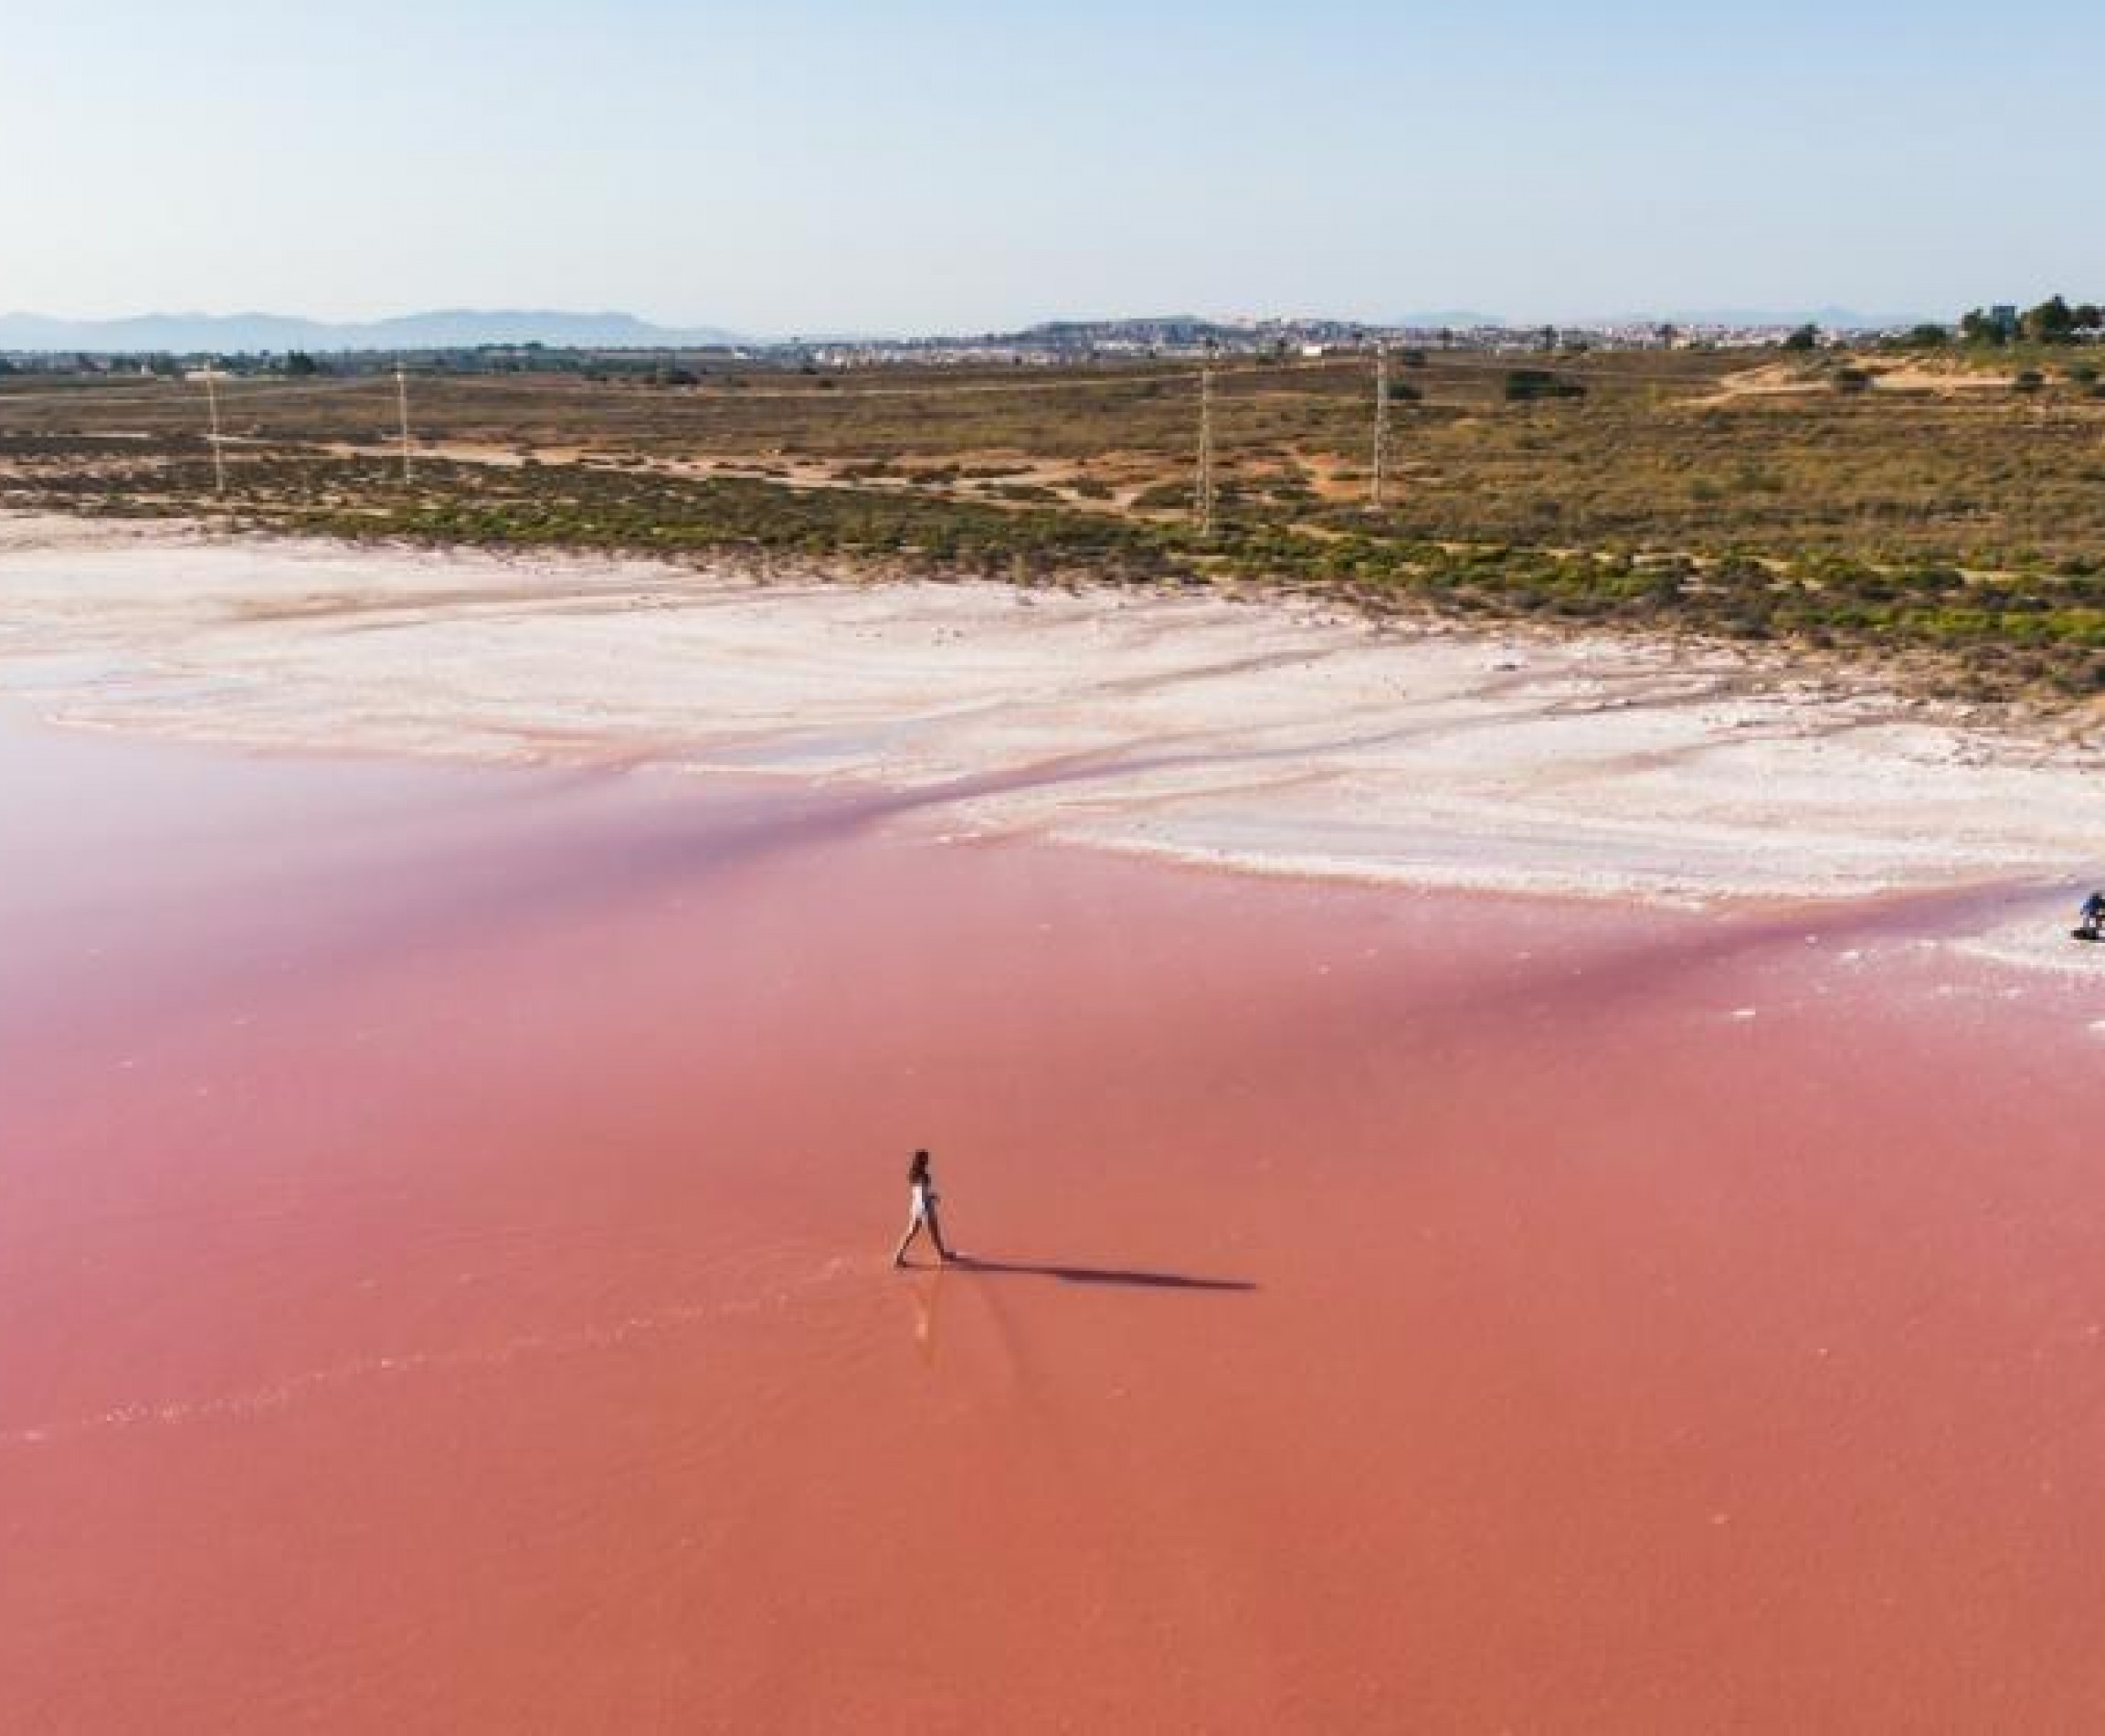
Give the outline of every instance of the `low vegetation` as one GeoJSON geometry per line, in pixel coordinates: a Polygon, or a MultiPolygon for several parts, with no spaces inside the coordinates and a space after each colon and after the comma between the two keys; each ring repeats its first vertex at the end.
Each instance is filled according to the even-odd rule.
{"type": "Polygon", "coordinates": [[[415,463],[403,480],[391,380],[242,382],[218,388],[228,487],[218,493],[198,382],[8,380],[0,394],[0,504],[100,513],[208,514],[256,528],[432,543],[829,559],[854,568],[1316,588],[1363,609],[1694,632],[1894,659],[1944,693],[2067,704],[2105,695],[2105,400],[2080,351],[2017,341],[1737,352],[1558,353],[1526,359],[1436,352],[1395,355],[1384,503],[1371,505],[1372,368],[1367,356],[1224,365],[1214,393],[1220,518],[1207,536],[1191,521],[1197,379],[1184,363],[1049,370],[898,368],[828,374],[747,367],[601,383],[570,375],[411,381],[415,463]]]}

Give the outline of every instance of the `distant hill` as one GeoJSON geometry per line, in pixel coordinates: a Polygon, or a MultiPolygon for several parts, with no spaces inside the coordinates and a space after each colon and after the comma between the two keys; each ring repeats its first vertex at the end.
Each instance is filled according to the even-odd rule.
{"type": "Polygon", "coordinates": [[[1527,320],[1474,311],[1458,310],[1414,312],[1400,316],[1391,323],[1405,328],[1467,330],[1483,327],[1525,330],[1545,324],[1575,328],[1628,327],[1661,323],[1740,328],[1791,327],[1809,323],[1830,331],[1881,331],[1920,323],[1928,317],[1918,313],[1867,313],[1841,306],[1802,309],[1711,308],[1625,312],[1527,320]]]}
{"type": "Polygon", "coordinates": [[[1404,313],[1385,323],[1396,328],[1435,331],[1440,330],[1465,331],[1481,328],[1508,327],[1517,323],[1500,315],[1470,310],[1433,310],[1404,313]]]}
{"type": "Polygon", "coordinates": [[[714,327],[682,329],[661,327],[623,312],[441,310],[363,323],[330,323],[262,312],[226,314],[153,313],[105,321],[73,321],[27,313],[0,314],[0,350],[42,352],[228,354],[288,351],[424,350],[540,343],[550,347],[655,349],[737,343],[736,334],[714,327]]]}
{"type": "Polygon", "coordinates": [[[1832,333],[1881,333],[1899,326],[1918,326],[1931,316],[1927,313],[1862,313],[1853,307],[1686,307],[1666,313],[1620,313],[1605,320],[1572,320],[1570,324],[1601,324],[1604,326],[1641,326],[1648,322],[1663,322],[1678,326],[1818,326],[1832,333]]]}

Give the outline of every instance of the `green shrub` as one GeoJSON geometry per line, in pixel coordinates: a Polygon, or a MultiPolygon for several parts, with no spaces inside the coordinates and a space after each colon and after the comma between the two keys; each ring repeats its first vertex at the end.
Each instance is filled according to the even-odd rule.
{"type": "Polygon", "coordinates": [[[1507,402],[1526,402],[1584,397],[1587,388],[1581,383],[1564,378],[1544,368],[1515,368],[1506,371],[1503,386],[1504,397],[1507,402]]]}

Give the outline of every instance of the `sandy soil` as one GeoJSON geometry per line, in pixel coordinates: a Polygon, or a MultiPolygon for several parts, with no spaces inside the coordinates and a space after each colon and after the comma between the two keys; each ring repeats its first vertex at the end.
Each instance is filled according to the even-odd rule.
{"type": "Polygon", "coordinates": [[[642,563],[364,551],[20,518],[0,521],[0,686],[62,722],[232,743],[560,761],[653,760],[699,768],[875,781],[899,792],[901,808],[958,832],[1021,832],[1262,869],[1412,884],[1697,902],[1722,897],[1817,898],[1989,881],[2012,888],[1983,932],[2005,952],[2065,961],[2052,915],[2105,857],[2105,792],[2082,746],[2032,744],[1931,721],[1877,691],[1850,695],[1735,655],[1618,640],[1381,629],[1319,609],[1153,592],[1020,591],[996,585],[838,583],[788,571],[768,582],[642,563]]]}
{"type": "MultiPolygon", "coordinates": [[[[1872,390],[1925,393],[1953,397],[1998,393],[2008,395],[2016,370],[1992,370],[1955,364],[1940,365],[1920,360],[1879,359],[1867,365],[1872,390]]],[[[1835,391],[1831,376],[1813,370],[1803,358],[1751,367],[1726,376],[1703,403],[1722,403],[1751,397],[1828,396],[1835,391]]]]}
{"type": "MultiPolygon", "coordinates": [[[[972,474],[961,474],[938,491],[957,497],[1021,509],[1030,503],[1009,501],[998,492],[1006,485],[1027,484],[1053,489],[1081,499],[1074,484],[1094,475],[1086,464],[992,450],[975,451],[962,460],[952,455],[902,456],[894,460],[892,472],[872,475],[848,460],[712,455],[686,457],[601,451],[590,448],[534,446],[530,452],[521,447],[479,442],[426,440],[416,443],[416,456],[513,470],[528,462],[608,464],[696,478],[766,479],[797,488],[883,490],[926,494],[934,485],[896,472],[963,464],[972,474]]],[[[337,456],[395,460],[400,449],[391,441],[322,441],[318,449],[337,456]]],[[[1130,501],[1146,484],[1129,485],[1114,497],[1130,501]]],[[[228,445],[247,443],[229,438],[228,445]]]]}

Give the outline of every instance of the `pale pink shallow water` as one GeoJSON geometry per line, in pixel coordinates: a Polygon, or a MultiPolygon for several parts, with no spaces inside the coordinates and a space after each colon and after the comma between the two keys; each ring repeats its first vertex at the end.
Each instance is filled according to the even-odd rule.
{"type": "Polygon", "coordinates": [[[2105,1708],[2105,1168],[2096,984],[2005,980],[1898,944],[1940,909],[1696,918],[1257,881],[1018,844],[939,845],[869,799],[632,778],[251,760],[18,733],[0,738],[0,1728],[11,1731],[2088,1729],[2105,1708]],[[914,1144],[934,1146],[955,1237],[988,1266],[902,1276],[884,1269],[914,1144]]]}

